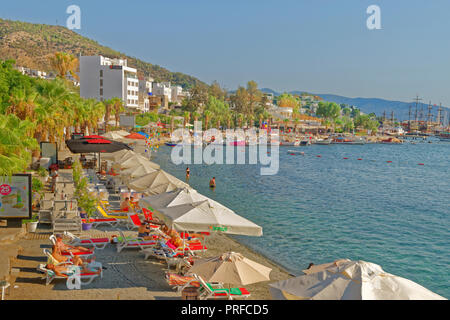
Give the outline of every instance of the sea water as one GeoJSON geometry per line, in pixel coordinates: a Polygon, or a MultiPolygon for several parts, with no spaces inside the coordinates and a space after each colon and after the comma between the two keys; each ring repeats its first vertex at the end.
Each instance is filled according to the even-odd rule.
{"type": "MultiPolygon", "coordinates": [[[[450,299],[450,142],[394,145],[368,144],[364,145],[316,145],[294,148],[305,153],[304,155],[292,155],[287,152],[295,147],[280,147],[280,167],[277,176],[260,176],[260,165],[239,164],[231,165],[188,165],[191,171],[189,184],[198,191],[230,208],[240,215],[263,227],[263,237],[236,236],[237,240],[280,264],[293,273],[298,275],[311,262],[318,264],[329,262],[342,258],[372,262],[380,265],[387,272],[410,279],[445,297],[450,299]],[[217,187],[213,190],[209,188],[209,180],[215,175],[217,187]]],[[[170,159],[171,147],[162,147],[152,157],[162,168],[184,181],[186,165],[174,165],[170,159]]]]}

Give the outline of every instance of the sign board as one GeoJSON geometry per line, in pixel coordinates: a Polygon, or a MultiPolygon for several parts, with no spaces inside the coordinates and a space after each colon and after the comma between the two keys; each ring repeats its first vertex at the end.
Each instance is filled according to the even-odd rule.
{"type": "Polygon", "coordinates": [[[44,158],[50,158],[50,165],[55,164],[57,164],[58,159],[57,154],[57,147],[56,143],[45,142],[41,142],[40,146],[41,148],[41,156],[44,158]]]}
{"type": "Polygon", "coordinates": [[[6,176],[0,176],[0,219],[7,219],[18,218],[25,219],[31,219],[32,215],[32,182],[31,174],[16,174],[10,177],[6,176]]]}
{"type": "Polygon", "coordinates": [[[134,128],[135,126],[135,116],[133,115],[130,116],[122,114],[120,116],[120,126],[123,127],[130,127],[134,128]]]}

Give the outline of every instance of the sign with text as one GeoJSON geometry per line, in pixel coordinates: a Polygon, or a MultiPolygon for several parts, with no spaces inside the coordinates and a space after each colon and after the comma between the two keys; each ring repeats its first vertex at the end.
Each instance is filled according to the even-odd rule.
{"type": "Polygon", "coordinates": [[[4,176],[0,176],[0,219],[19,218],[30,219],[32,215],[32,207],[31,205],[32,195],[31,174],[17,174],[10,177],[4,176]]]}

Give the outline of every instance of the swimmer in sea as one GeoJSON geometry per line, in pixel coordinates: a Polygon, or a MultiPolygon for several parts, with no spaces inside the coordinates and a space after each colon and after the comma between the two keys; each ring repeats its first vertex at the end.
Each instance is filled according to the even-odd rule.
{"type": "Polygon", "coordinates": [[[210,188],[215,188],[216,187],[215,178],[214,176],[210,181],[209,184],[210,188]]]}

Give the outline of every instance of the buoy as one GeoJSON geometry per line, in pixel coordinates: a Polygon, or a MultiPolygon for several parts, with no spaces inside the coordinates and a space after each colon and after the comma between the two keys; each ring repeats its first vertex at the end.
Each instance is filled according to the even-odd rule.
{"type": "Polygon", "coordinates": [[[357,160],[364,160],[362,158],[358,158],[357,160]]]}
{"type": "Polygon", "coordinates": [[[424,165],[424,163],[420,163],[417,165],[424,165]]]}
{"type": "Polygon", "coordinates": [[[343,159],[348,159],[348,157],[344,157],[343,159]]]}
{"type": "Polygon", "coordinates": [[[290,153],[290,155],[296,155],[294,153],[290,153]]]}
{"type": "Polygon", "coordinates": [[[322,155],[318,155],[316,156],[320,158],[321,156],[322,155]]]}
{"type": "Polygon", "coordinates": [[[387,163],[392,163],[392,161],[387,161],[387,163]]]}

